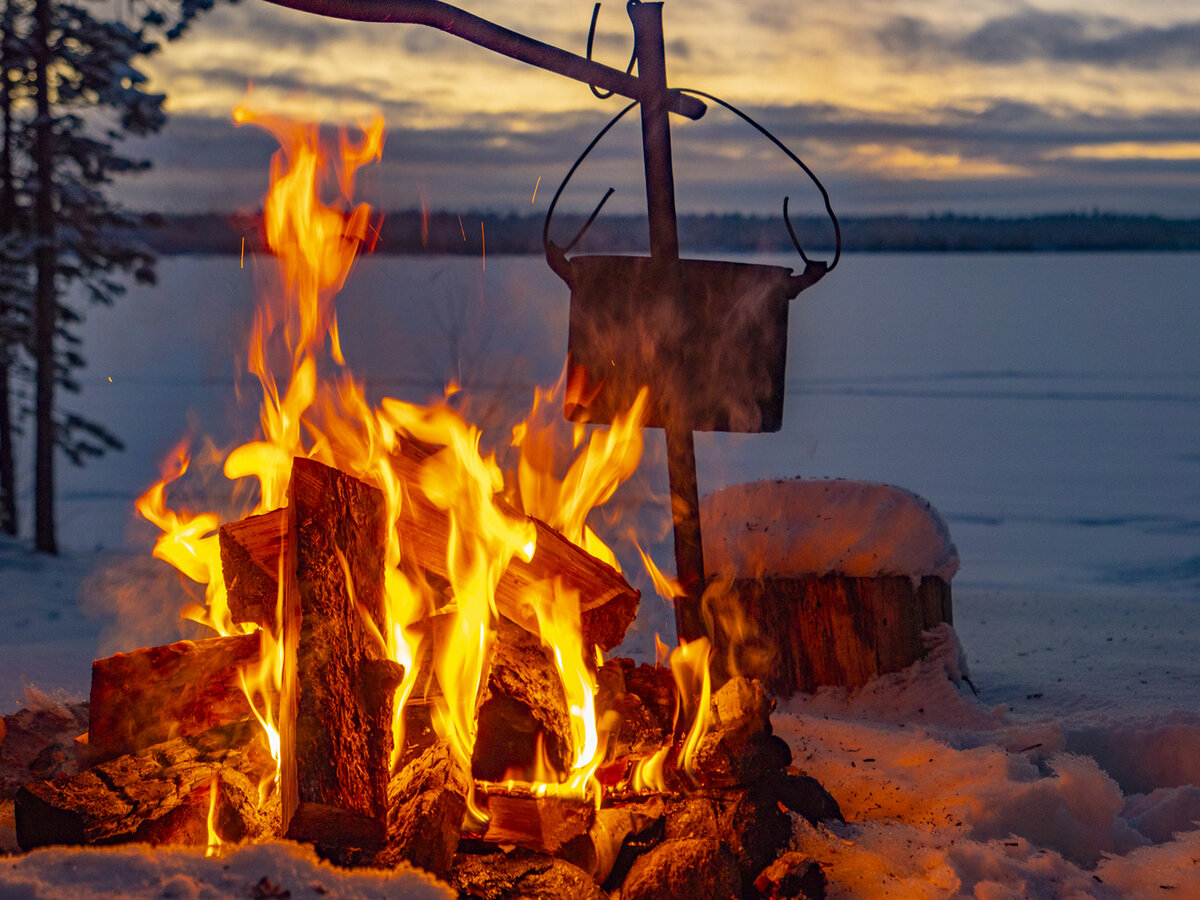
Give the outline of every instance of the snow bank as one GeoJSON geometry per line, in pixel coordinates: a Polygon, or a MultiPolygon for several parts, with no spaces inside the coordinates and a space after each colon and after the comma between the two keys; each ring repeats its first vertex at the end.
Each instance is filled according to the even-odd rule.
{"type": "MultiPolygon", "coordinates": [[[[820,780],[840,804],[848,823],[825,828],[797,820],[793,846],[824,865],[833,897],[973,897],[982,898],[1074,897],[1107,898],[1157,896],[1200,896],[1200,787],[1188,784],[1128,795],[1093,757],[1067,751],[1078,743],[1057,720],[1028,720],[980,704],[965,685],[961,650],[950,626],[942,626],[931,634],[930,656],[904,671],[879,678],[856,693],[831,688],[786,702],[774,716],[775,730],[793,746],[796,765],[820,780]]],[[[1138,768],[1137,756],[1126,759],[1129,769],[1138,768]]]]}
{"type": "Polygon", "coordinates": [[[47,848],[16,857],[0,858],[0,896],[7,900],[129,900],[133,898],[177,898],[181,900],[244,900],[249,897],[312,900],[447,900],[456,894],[425,873],[408,868],[393,872],[366,870],[344,871],[319,860],[310,848],[285,841],[241,848],[220,857],[206,858],[200,850],[154,848],[144,845],[99,849],[47,848]]]}
{"type": "Polygon", "coordinates": [[[786,577],[837,573],[854,577],[905,575],[917,580],[925,576],[936,576],[948,582],[958,570],[958,556],[944,521],[927,501],[912,492],[890,485],[854,481],[792,479],[733,485],[702,498],[701,505],[705,566],[711,576],[731,572],[747,578],[764,573],[786,577]]]}

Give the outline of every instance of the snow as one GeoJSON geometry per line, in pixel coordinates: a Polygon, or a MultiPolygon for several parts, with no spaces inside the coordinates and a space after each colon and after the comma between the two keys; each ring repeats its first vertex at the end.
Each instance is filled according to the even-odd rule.
{"type": "MultiPolygon", "coordinates": [[[[820,780],[839,802],[848,823],[812,826],[797,817],[792,845],[823,864],[833,897],[966,897],[978,898],[1200,896],[1200,715],[1185,708],[1157,708],[1140,701],[1090,708],[1073,690],[1057,700],[1053,683],[1034,701],[990,702],[997,689],[987,671],[970,673],[970,683],[984,685],[979,697],[968,683],[968,652],[954,628],[944,624],[928,634],[929,655],[906,670],[877,679],[856,692],[830,688],[781,702],[773,716],[774,730],[792,746],[795,765],[820,780]]],[[[130,847],[110,849],[51,848],[0,859],[0,899],[109,900],[270,896],[271,884],[295,898],[433,898],[453,895],[415,873],[346,872],[317,861],[310,850],[285,842],[235,849],[211,860],[194,850],[130,847]]],[[[9,672],[24,664],[28,680],[79,698],[87,681],[80,673],[91,654],[71,660],[62,651],[95,642],[98,625],[74,611],[78,577],[97,559],[89,553],[58,560],[38,559],[13,543],[0,544],[6,572],[16,574],[32,602],[23,610],[24,628],[9,617],[0,638],[27,629],[42,639],[38,651],[6,645],[2,663],[9,672]],[[55,627],[67,635],[61,643],[52,640],[55,627]]],[[[49,700],[31,689],[28,701],[45,704],[49,700]]],[[[5,843],[12,850],[10,818],[5,843]]]]}
{"type": "Polygon", "coordinates": [[[244,900],[249,897],[301,900],[445,900],[456,894],[424,872],[408,869],[392,873],[369,870],[345,871],[319,860],[311,848],[283,841],[237,849],[218,857],[206,858],[202,850],[141,846],[90,849],[46,848],[18,857],[0,858],[0,896],[6,900],[129,900],[133,898],[173,898],[179,900],[244,900]]]}
{"type": "Polygon", "coordinates": [[[743,578],[766,572],[782,578],[836,573],[852,577],[909,576],[917,583],[924,576],[936,576],[948,583],[959,568],[959,559],[945,523],[929,502],[910,491],[891,485],[836,479],[761,480],[727,487],[705,497],[700,504],[706,570],[711,576],[730,571],[743,578]]]}

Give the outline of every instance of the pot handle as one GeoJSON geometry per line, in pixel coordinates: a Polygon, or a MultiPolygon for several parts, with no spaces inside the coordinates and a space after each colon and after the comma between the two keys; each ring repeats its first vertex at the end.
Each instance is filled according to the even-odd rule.
{"type": "Polygon", "coordinates": [[[827,273],[835,268],[840,258],[842,242],[841,229],[826,189],[814,172],[773,134],[743,111],[718,97],[698,90],[683,88],[680,92],[709,100],[718,104],[738,116],[768,139],[807,174],[820,193],[834,233],[835,250],[833,259],[828,263],[809,259],[799,242],[788,215],[788,196],[783,200],[783,215],[785,224],[794,247],[806,265],[805,272],[796,278],[802,283],[796,293],[813,284],[827,273]]]}
{"type": "Polygon", "coordinates": [[[611,186],[582,227],[566,247],[560,247],[549,239],[550,223],[558,201],[572,176],[591,151],[614,125],[632,109],[639,104],[635,101],[626,106],[599,131],[572,165],[557,189],[550,204],[544,221],[542,237],[545,256],[549,267],[570,287],[572,286],[571,267],[566,255],[584,235],[608,199],[615,192],[611,186]]]}
{"type": "Polygon", "coordinates": [[[813,285],[823,277],[832,267],[823,261],[813,260],[807,262],[803,274],[790,276],[787,280],[788,284],[787,300],[794,299],[800,292],[813,285]]]}

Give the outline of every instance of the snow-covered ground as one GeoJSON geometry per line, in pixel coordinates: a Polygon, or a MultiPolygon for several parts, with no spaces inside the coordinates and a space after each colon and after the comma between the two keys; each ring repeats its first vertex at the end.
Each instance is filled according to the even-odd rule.
{"type": "MultiPolygon", "coordinates": [[[[849,477],[897,484],[929,499],[945,518],[962,561],[954,582],[954,633],[940,632],[928,660],[850,696],[834,690],[782,705],[774,718],[800,766],[826,783],[851,821],[832,830],[797,825],[796,844],[826,865],[833,897],[1200,897],[1200,554],[1200,376],[1193,353],[1200,315],[1190,293],[1195,257],[875,257],[855,259],[793,307],[788,409],[777,436],[697,436],[702,489],[768,477],[849,477]],[[967,667],[978,696],[959,679],[967,667]]],[[[85,696],[94,656],[181,636],[176,613],[185,597],[166,567],[148,558],[150,536],[132,521],[131,500],[156,477],[158,462],[195,413],[204,430],[228,438],[239,336],[252,291],[236,260],[168,260],[163,292],[136,291],[123,306],[96,315],[86,346],[93,373],[80,403],[127,438],[128,451],[62,477],[63,557],[38,558],[22,543],[0,541],[0,713],[25,703],[25,683],[68,698],[85,696]]],[[[485,277],[474,261],[368,261],[365,287],[352,279],[340,307],[347,357],[373,390],[418,399],[436,392],[441,377],[503,389],[554,378],[565,337],[565,297],[537,260],[489,260],[485,277]]],[[[53,850],[0,860],[0,898],[245,897],[263,875],[293,897],[332,897],[431,896],[428,887],[336,873],[284,844],[207,862],[194,854],[53,850]]],[[[647,592],[628,650],[645,659],[654,632],[671,633],[671,612],[647,592]]],[[[652,445],[643,488],[663,494],[661,458],[652,445]]],[[[669,540],[662,531],[647,538],[657,560],[669,561],[669,540]]]]}

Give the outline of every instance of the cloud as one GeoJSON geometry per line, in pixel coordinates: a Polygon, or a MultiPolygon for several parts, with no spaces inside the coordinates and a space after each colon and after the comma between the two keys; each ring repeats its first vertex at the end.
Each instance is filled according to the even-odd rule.
{"type": "Polygon", "coordinates": [[[1010,65],[1033,61],[1156,70],[1200,63],[1200,20],[1161,26],[1147,26],[1112,17],[1081,13],[1059,13],[1028,9],[1011,15],[994,18],[967,32],[956,32],[936,26],[932,21],[910,16],[893,16],[873,34],[878,45],[890,54],[913,61],[928,58],[951,58],[987,65],[1010,65]]]}

